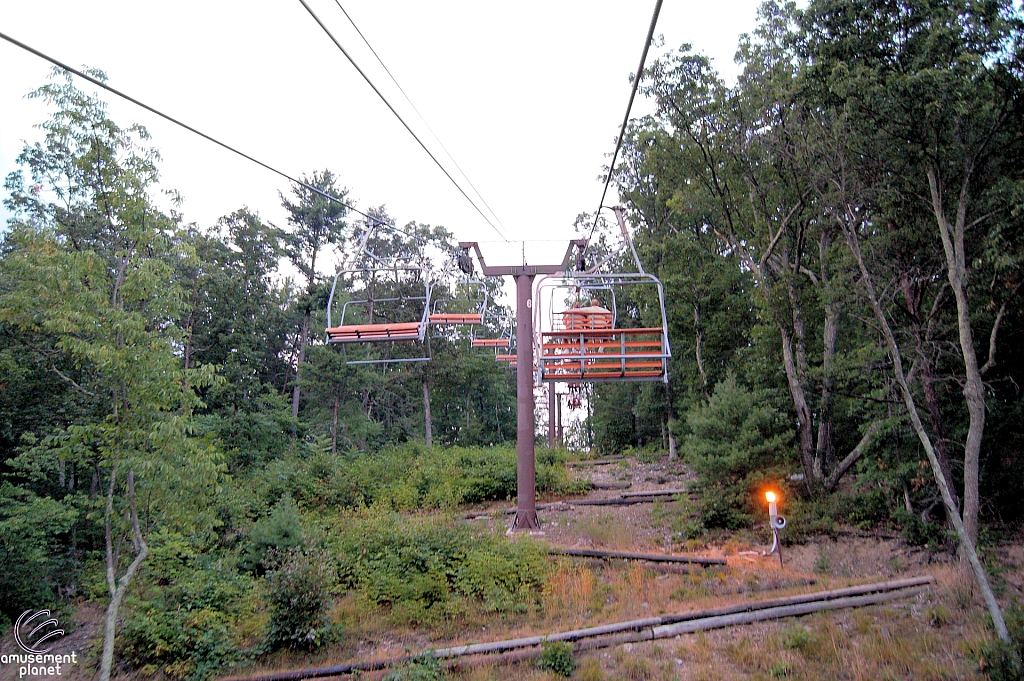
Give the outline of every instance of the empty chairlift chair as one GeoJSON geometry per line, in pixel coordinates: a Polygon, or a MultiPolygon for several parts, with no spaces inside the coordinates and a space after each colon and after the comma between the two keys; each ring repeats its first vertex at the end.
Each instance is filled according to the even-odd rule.
{"type": "Polygon", "coordinates": [[[429,350],[426,346],[427,328],[430,322],[431,282],[423,268],[413,265],[379,265],[340,271],[334,279],[328,301],[326,335],[328,344],[341,344],[343,349],[354,344],[389,348],[385,356],[350,359],[346,351],[346,364],[381,364],[429,361],[429,350]],[[339,281],[345,282],[348,276],[355,288],[351,298],[341,303],[339,317],[331,316],[344,294],[338,285],[339,281]],[[407,351],[395,353],[396,344],[410,345],[407,351]],[[338,325],[332,323],[338,317],[338,325]]]}

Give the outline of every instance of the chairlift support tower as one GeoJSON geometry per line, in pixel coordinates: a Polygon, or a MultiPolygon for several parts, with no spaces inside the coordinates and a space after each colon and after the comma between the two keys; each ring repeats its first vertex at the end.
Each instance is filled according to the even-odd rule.
{"type": "Polygon", "coordinates": [[[484,277],[512,277],[516,285],[516,322],[517,410],[517,508],[515,517],[509,529],[510,533],[518,531],[540,531],[540,525],[536,510],[535,415],[534,381],[533,285],[536,275],[553,275],[569,271],[574,249],[586,247],[586,240],[579,239],[571,241],[562,261],[558,264],[536,265],[488,266],[477,242],[460,242],[459,246],[464,252],[471,248],[475,251],[484,277]]]}

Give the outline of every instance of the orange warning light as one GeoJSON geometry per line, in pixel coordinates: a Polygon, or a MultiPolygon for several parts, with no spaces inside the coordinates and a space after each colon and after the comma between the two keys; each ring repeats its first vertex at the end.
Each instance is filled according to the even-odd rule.
{"type": "Polygon", "coordinates": [[[769,491],[765,494],[767,502],[771,503],[775,503],[777,500],[777,496],[775,492],[769,491]]]}

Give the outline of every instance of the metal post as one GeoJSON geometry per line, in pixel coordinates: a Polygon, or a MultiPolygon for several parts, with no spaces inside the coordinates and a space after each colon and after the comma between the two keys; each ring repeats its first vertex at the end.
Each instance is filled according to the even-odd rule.
{"type": "Polygon", "coordinates": [[[558,422],[557,417],[555,387],[555,383],[549,383],[548,388],[548,446],[552,449],[556,448],[557,432],[557,426],[558,422]]]}
{"type": "Polygon", "coordinates": [[[540,530],[540,525],[536,510],[535,483],[535,426],[533,327],[532,293],[534,276],[530,274],[517,274],[515,278],[517,294],[517,464],[517,507],[516,516],[509,530],[510,533],[519,530],[540,530]]]}
{"type": "Polygon", "coordinates": [[[471,248],[475,251],[484,276],[512,276],[516,282],[517,298],[516,324],[517,352],[517,433],[518,437],[517,456],[517,512],[508,533],[520,530],[539,531],[540,525],[536,510],[535,481],[535,425],[533,307],[533,284],[535,276],[539,274],[551,275],[569,271],[573,250],[585,248],[586,240],[579,239],[571,241],[560,264],[529,265],[524,261],[522,265],[504,266],[487,266],[477,242],[460,242],[459,247],[467,250],[471,248]]]}

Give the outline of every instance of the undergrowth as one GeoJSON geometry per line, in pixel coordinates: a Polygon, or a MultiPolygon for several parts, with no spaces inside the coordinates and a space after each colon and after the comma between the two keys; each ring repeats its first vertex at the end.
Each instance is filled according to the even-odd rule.
{"type": "MultiPolygon", "coordinates": [[[[422,509],[452,509],[461,504],[512,499],[516,494],[517,455],[514,446],[432,448],[414,442],[387,448],[376,453],[346,454],[319,453],[313,456],[294,454],[273,462],[264,469],[256,472],[245,482],[267,506],[288,493],[304,508],[357,508],[362,506],[381,505],[403,511],[422,509]]],[[[537,449],[536,485],[538,493],[572,494],[586,492],[590,487],[589,482],[575,478],[564,464],[572,457],[566,450],[537,449]]]]}

